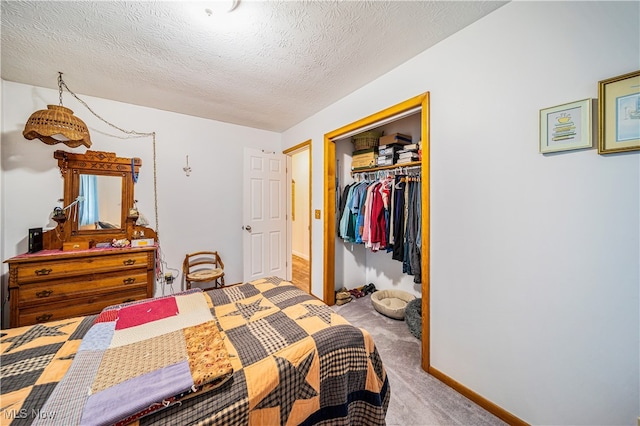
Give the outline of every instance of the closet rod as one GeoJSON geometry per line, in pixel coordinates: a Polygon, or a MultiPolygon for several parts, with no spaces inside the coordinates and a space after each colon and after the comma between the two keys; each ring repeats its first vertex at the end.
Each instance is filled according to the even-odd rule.
{"type": "Polygon", "coordinates": [[[409,171],[417,170],[419,175],[421,170],[421,165],[414,165],[412,166],[401,166],[391,169],[378,170],[374,171],[364,172],[357,172],[352,175],[355,179],[360,180],[369,178],[372,179],[376,179],[384,176],[397,175],[395,174],[407,175],[409,171]]]}

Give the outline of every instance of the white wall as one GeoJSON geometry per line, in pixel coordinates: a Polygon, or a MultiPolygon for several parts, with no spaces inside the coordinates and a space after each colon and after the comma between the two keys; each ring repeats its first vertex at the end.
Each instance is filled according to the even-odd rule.
{"type": "MultiPolygon", "coordinates": [[[[218,249],[225,264],[226,283],[234,283],[243,281],[242,256],[242,184],[243,180],[242,159],[244,146],[274,151],[280,148],[280,134],[168,112],[79,95],[100,116],[121,128],[141,132],[156,132],[156,157],[158,200],[158,228],[155,221],[154,202],[153,146],[151,137],[122,140],[107,135],[125,136],[103,123],[65,92],[62,102],[88,125],[93,143],[91,150],[114,152],[121,157],[139,157],[142,161],[138,182],[135,186],[135,197],[140,211],[159,232],[162,254],[168,268],[180,271],[185,253],[206,249],[218,249]],[[182,170],[186,163],[187,154],[192,171],[189,178],[182,170]]],[[[57,149],[85,153],[85,147],[72,149],[61,144],[50,146],[36,140],[28,141],[22,135],[24,124],[32,112],[58,102],[58,91],[2,81],[2,114],[2,203],[5,208],[2,215],[2,247],[4,259],[27,251],[27,228],[56,224],[47,219],[63,192],[63,181],[52,153],[57,149]]],[[[7,283],[6,264],[2,264],[3,286],[7,283]]],[[[67,84],[73,90],[72,73],[66,73],[67,84]]],[[[174,290],[179,290],[181,275],[179,281],[173,284],[174,290]]],[[[156,287],[156,295],[168,289],[156,287]]],[[[9,310],[7,303],[2,310],[9,310]]]]}
{"type": "Polygon", "coordinates": [[[296,153],[291,156],[292,166],[292,178],[295,182],[296,191],[295,200],[295,220],[292,221],[292,253],[309,261],[309,228],[310,224],[309,217],[309,178],[309,150],[305,148],[302,152],[296,153]]]}
{"type": "MultiPolygon", "coordinates": [[[[578,425],[635,424],[640,411],[639,372],[640,308],[640,152],[602,156],[594,149],[544,155],[538,153],[538,110],[588,97],[597,98],[597,81],[639,69],[640,65],[640,2],[533,2],[515,1],[503,7],[284,133],[284,147],[312,137],[314,166],[312,209],[323,209],[323,134],[429,90],[431,99],[431,364],[436,368],[530,424],[578,425]]],[[[313,220],[313,292],[322,295],[323,220],[313,220]]]]}

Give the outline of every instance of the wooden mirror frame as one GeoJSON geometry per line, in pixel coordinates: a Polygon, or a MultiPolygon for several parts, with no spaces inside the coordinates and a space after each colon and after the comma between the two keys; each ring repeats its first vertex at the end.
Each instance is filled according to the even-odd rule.
{"type": "Polygon", "coordinates": [[[58,160],[58,165],[64,181],[64,188],[63,207],[69,205],[76,200],[79,194],[81,174],[122,177],[121,194],[121,219],[119,228],[94,230],[78,230],[78,215],[67,212],[68,220],[64,223],[60,224],[54,229],[45,233],[43,240],[44,248],[50,249],[63,248],[63,242],[80,243],[80,248],[93,248],[96,244],[110,242],[115,239],[130,239],[135,231],[144,230],[144,235],[154,239],[156,234],[147,228],[136,226],[137,216],[129,217],[129,209],[134,208],[134,185],[133,176],[138,174],[142,163],[140,158],[125,158],[117,157],[115,153],[89,150],[82,154],[56,150],[53,157],[58,160]]]}

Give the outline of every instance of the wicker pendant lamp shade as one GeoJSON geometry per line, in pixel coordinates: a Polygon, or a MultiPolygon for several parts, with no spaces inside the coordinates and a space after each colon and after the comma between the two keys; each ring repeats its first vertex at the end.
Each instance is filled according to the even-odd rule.
{"type": "Polygon", "coordinates": [[[87,127],[83,121],[73,115],[73,111],[63,106],[53,105],[47,105],[48,110],[40,110],[33,113],[28,119],[23,132],[23,136],[27,139],[31,140],[37,138],[43,142],[50,145],[59,143],[63,143],[71,147],[76,147],[83,145],[88,148],[92,145],[87,127]]]}
{"type": "Polygon", "coordinates": [[[40,110],[33,113],[28,119],[23,132],[23,136],[28,140],[39,139],[43,142],[50,145],[61,143],[73,148],[83,145],[89,148],[92,144],[86,124],[80,119],[73,115],[73,111],[67,108],[62,105],[62,73],[59,73],[58,81],[59,89],[60,105],[47,105],[47,110],[40,110]]]}

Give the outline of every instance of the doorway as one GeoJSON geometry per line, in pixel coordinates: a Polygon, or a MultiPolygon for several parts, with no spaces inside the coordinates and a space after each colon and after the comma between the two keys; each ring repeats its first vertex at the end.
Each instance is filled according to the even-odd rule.
{"type": "Polygon", "coordinates": [[[428,372],[430,364],[430,333],[429,312],[430,276],[429,272],[430,260],[430,218],[429,191],[430,187],[429,176],[429,93],[427,92],[326,134],[324,138],[324,170],[325,174],[324,223],[324,272],[323,299],[326,304],[331,305],[335,304],[335,246],[336,224],[336,140],[351,134],[373,128],[390,121],[401,115],[418,110],[421,115],[421,134],[422,152],[421,171],[422,179],[421,189],[422,197],[421,228],[422,232],[421,245],[421,264],[422,278],[421,282],[422,304],[422,369],[428,372]]]}
{"type": "Polygon", "coordinates": [[[287,269],[287,228],[285,195],[286,191],[286,157],[282,154],[278,154],[272,151],[259,150],[245,147],[244,152],[243,213],[243,276],[243,282],[249,282],[259,278],[270,276],[285,276],[287,269]]]}
{"type": "Polygon", "coordinates": [[[288,244],[290,256],[289,263],[291,265],[289,278],[293,284],[307,293],[311,292],[311,169],[312,165],[311,158],[311,139],[282,152],[288,156],[287,163],[287,179],[289,184],[288,209],[288,244]]]}

